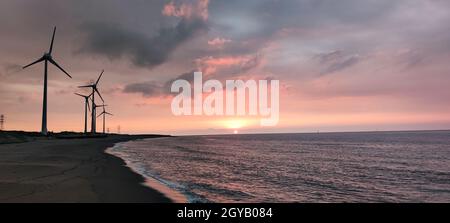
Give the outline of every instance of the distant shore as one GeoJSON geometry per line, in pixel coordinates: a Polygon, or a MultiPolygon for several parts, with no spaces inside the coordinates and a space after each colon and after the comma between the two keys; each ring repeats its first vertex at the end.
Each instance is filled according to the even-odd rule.
{"type": "Polygon", "coordinates": [[[105,150],[117,143],[131,140],[147,138],[165,137],[161,135],[110,135],[106,137],[92,138],[66,137],[58,138],[54,137],[46,138],[33,133],[23,134],[18,132],[14,134],[3,132],[0,135],[0,202],[147,202],[164,203],[172,201],[158,191],[143,185],[145,181],[143,177],[130,170],[121,159],[106,153],[105,150]]]}

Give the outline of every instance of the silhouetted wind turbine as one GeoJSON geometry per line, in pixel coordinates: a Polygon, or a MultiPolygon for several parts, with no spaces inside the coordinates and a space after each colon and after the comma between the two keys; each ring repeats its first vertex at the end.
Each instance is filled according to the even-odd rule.
{"type": "Polygon", "coordinates": [[[98,115],[97,117],[101,117],[99,116],[103,115],[103,134],[105,134],[105,116],[108,115],[112,116],[114,115],[110,113],[105,110],[106,105],[101,106],[103,107],[103,112],[98,115]]]}
{"type": "Polygon", "coordinates": [[[47,128],[47,70],[48,62],[52,63],[54,65],[67,75],[68,77],[72,78],[62,67],[58,65],[56,61],[52,58],[52,52],[54,40],[56,29],[56,27],[54,27],[53,33],[50,46],[49,51],[44,53],[44,55],[40,58],[33,62],[28,65],[24,66],[23,69],[24,69],[37,63],[44,61],[45,66],[44,67],[44,84],[43,101],[42,120],[42,124],[41,133],[45,135],[49,134],[48,133],[47,128]]]}
{"type": "Polygon", "coordinates": [[[94,134],[96,133],[96,107],[100,107],[101,106],[96,106],[95,101],[95,93],[97,93],[100,97],[103,102],[105,102],[104,101],[99,91],[98,90],[97,86],[104,71],[103,69],[97,80],[95,83],[89,85],[79,86],[79,88],[88,88],[88,87],[92,88],[92,94],[91,92],[92,100],[92,107],[91,116],[92,114],[91,121],[91,133],[94,134]]]}
{"type": "MultiPolygon", "coordinates": [[[[104,105],[98,105],[94,103],[92,103],[93,111],[96,111],[97,107],[104,107],[107,105],[102,104],[104,105]]],[[[96,118],[98,116],[94,116],[96,120],[96,118]]],[[[96,113],[92,113],[93,115],[96,113]]]]}
{"type": "Polygon", "coordinates": [[[79,94],[78,93],[74,93],[77,95],[84,98],[85,100],[85,110],[84,127],[84,132],[86,135],[87,131],[87,114],[88,108],[90,111],[89,103],[89,99],[92,94],[92,93],[89,95],[88,96],[79,94]]]}

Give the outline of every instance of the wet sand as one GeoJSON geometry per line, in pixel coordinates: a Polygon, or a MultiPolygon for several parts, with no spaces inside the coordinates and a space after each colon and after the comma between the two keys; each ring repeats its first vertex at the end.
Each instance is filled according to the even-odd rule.
{"type": "Polygon", "coordinates": [[[104,152],[108,148],[119,142],[143,138],[148,138],[157,136],[140,136],[115,135],[105,138],[75,139],[40,139],[28,142],[5,144],[0,144],[0,202],[152,202],[159,203],[172,201],[159,192],[143,185],[146,179],[129,169],[121,159],[104,152]]]}

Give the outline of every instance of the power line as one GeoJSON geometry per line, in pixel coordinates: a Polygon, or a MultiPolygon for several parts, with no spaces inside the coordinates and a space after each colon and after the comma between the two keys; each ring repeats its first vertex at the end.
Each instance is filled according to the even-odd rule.
{"type": "Polygon", "coordinates": [[[5,115],[1,114],[0,117],[0,131],[3,131],[4,129],[5,115]]]}

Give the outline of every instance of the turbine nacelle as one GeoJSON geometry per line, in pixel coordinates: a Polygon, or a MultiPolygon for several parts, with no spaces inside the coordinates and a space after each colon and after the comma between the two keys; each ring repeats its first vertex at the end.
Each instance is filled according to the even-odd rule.
{"type": "Polygon", "coordinates": [[[52,60],[52,57],[50,53],[46,52],[45,52],[42,58],[46,60],[52,60]]]}

